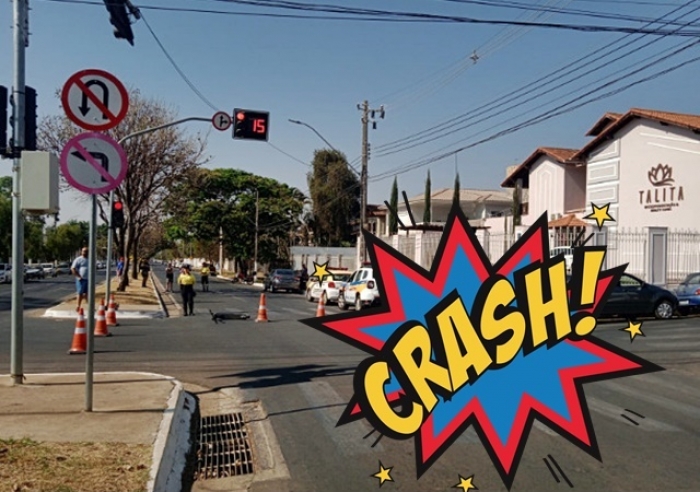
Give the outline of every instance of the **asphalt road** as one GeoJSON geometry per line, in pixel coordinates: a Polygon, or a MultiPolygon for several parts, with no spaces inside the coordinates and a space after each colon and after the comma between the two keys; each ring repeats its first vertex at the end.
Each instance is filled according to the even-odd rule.
{"type": "MultiPolygon", "coordinates": [[[[408,491],[450,490],[463,477],[473,476],[478,490],[506,490],[475,432],[469,428],[420,479],[416,480],[414,442],[381,438],[364,420],[336,428],[336,423],[352,394],[352,376],[364,353],[302,324],[297,320],[315,315],[316,306],[297,294],[278,293],[266,295],[270,323],[254,323],[261,290],[248,286],[212,280],[210,293],[197,293],[194,317],[153,320],[121,320],[121,326],[112,329],[113,337],[96,339],[95,371],[137,370],[157,372],[208,388],[238,388],[246,399],[259,399],[270,417],[292,478],[268,490],[341,491],[371,490],[379,484],[371,475],[378,471],[380,461],[391,470],[392,482],[385,483],[382,489],[408,491]],[[207,311],[246,310],[253,319],[215,324],[207,311]]],[[[639,337],[630,345],[629,334],[619,331],[620,323],[603,323],[596,330],[597,336],[664,367],[666,371],[583,385],[603,461],[598,461],[540,423],[533,426],[511,491],[552,491],[572,488],[594,491],[700,490],[700,465],[697,458],[700,447],[700,318],[683,318],[664,322],[644,321],[645,338],[639,337]],[[543,459],[552,456],[562,472],[553,467],[556,479],[543,459]]],[[[84,371],[84,357],[66,354],[72,339],[74,322],[27,317],[25,321],[25,372],[84,371]]],[[[61,280],[36,282],[36,304],[65,287],[61,280]]],[[[9,348],[9,311],[0,307],[0,347],[9,348]]],[[[9,349],[0,349],[0,365],[9,369],[9,349]]],[[[9,286],[0,286],[0,306],[9,294],[9,286]]],[[[328,314],[339,312],[336,307],[328,306],[328,314]]]]}
{"type": "MultiPolygon", "coordinates": [[[[24,283],[24,303],[25,309],[30,310],[40,308],[48,308],[58,303],[62,299],[75,293],[75,281],[73,275],[60,275],[53,278],[47,278],[39,280],[30,280],[24,283]]],[[[0,323],[4,322],[4,315],[10,311],[11,307],[11,283],[6,284],[0,284],[0,323]]]]}

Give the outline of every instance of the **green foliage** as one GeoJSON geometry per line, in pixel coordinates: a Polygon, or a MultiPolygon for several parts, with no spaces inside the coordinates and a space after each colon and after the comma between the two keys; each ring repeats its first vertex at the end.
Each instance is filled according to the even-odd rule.
{"type": "Polygon", "coordinates": [[[12,204],[11,199],[12,181],[12,177],[0,177],[0,262],[4,262],[10,259],[12,246],[12,204]]]}
{"type": "Polygon", "coordinates": [[[164,222],[166,240],[190,246],[197,244],[198,250],[211,257],[212,245],[218,246],[220,229],[222,233],[223,244],[227,254],[240,259],[250,259],[254,258],[256,194],[258,203],[258,263],[266,263],[276,260],[289,242],[290,232],[298,225],[305,197],[300,191],[270,178],[261,177],[238,169],[200,169],[192,182],[175,188],[166,203],[166,209],[170,217],[164,222]]]}
{"type": "Polygon", "coordinates": [[[427,178],[425,184],[425,206],[423,216],[423,223],[431,223],[431,183],[430,172],[428,169],[427,178]]]}
{"type": "Polygon", "coordinates": [[[392,187],[391,191],[390,200],[390,205],[394,212],[389,211],[389,234],[397,234],[398,230],[398,224],[397,217],[394,213],[398,213],[398,189],[397,178],[395,177],[392,187]]]}
{"type": "Polygon", "coordinates": [[[311,198],[313,202],[313,219],[312,226],[315,244],[319,246],[344,246],[353,244],[355,240],[351,225],[352,221],[358,219],[360,215],[360,201],[361,187],[359,179],[350,168],[345,155],[337,151],[324,149],[315,151],[312,166],[312,171],[307,176],[311,198]]]}
{"type": "Polygon", "coordinates": [[[452,203],[453,207],[456,206],[460,207],[461,195],[461,191],[460,193],[461,188],[459,174],[457,173],[455,177],[455,179],[453,197],[452,203]]]}
{"type": "Polygon", "coordinates": [[[84,221],[71,221],[57,226],[48,227],[46,231],[46,250],[47,260],[52,261],[68,261],[77,253],[80,248],[89,244],[89,223],[84,221]]]}
{"type": "Polygon", "coordinates": [[[513,218],[513,227],[521,225],[522,205],[521,194],[522,192],[519,180],[513,192],[512,212],[513,218]]]}

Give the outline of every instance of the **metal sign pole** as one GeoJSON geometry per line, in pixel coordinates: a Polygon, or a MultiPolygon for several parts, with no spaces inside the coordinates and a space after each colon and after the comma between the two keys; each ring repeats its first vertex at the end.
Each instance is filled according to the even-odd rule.
{"type": "Polygon", "coordinates": [[[96,269],[96,233],[97,211],[97,198],[94,193],[92,196],[92,210],[91,219],[89,227],[89,262],[88,285],[87,342],[86,365],[86,390],[85,411],[91,412],[93,408],[93,368],[95,316],[95,301],[96,269]]]}
{"type": "Polygon", "coordinates": [[[11,311],[11,377],[14,384],[22,384],[24,379],[23,364],[23,320],[24,298],[23,294],[24,274],[24,218],[22,213],[20,192],[21,186],[21,150],[24,145],[24,138],[25,106],[24,102],[25,82],[25,24],[28,6],[25,0],[14,0],[13,4],[14,64],[14,85],[12,94],[13,110],[13,151],[14,155],[13,168],[12,217],[12,262],[11,311]]]}
{"type": "Polygon", "coordinates": [[[108,234],[107,241],[107,246],[106,289],[106,294],[105,296],[107,304],[109,302],[111,293],[111,272],[113,240],[112,218],[111,215],[115,197],[115,191],[111,190],[109,194],[109,209],[107,213],[108,234]]]}

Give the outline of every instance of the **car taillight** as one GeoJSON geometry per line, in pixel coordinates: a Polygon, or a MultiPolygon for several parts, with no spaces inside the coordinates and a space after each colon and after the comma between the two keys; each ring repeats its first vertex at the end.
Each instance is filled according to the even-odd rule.
{"type": "Polygon", "coordinates": [[[698,289],[695,291],[695,295],[700,295],[700,289],[698,289]]]}
{"type": "Polygon", "coordinates": [[[372,289],[376,286],[375,285],[374,281],[368,281],[367,285],[368,287],[368,288],[372,289]]]}
{"type": "Polygon", "coordinates": [[[336,287],[334,282],[329,282],[328,285],[329,288],[334,288],[336,287]]]}

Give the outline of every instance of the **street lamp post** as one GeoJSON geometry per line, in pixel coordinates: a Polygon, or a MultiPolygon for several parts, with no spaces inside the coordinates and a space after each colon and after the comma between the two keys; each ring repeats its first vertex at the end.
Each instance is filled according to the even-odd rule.
{"type": "MultiPolygon", "coordinates": [[[[360,200],[361,204],[361,212],[360,233],[358,238],[358,242],[362,243],[362,230],[365,226],[365,215],[367,191],[366,166],[363,166],[363,170],[362,173],[359,172],[348,163],[348,168],[352,170],[360,179],[360,184],[361,196],[360,200]]],[[[338,153],[339,151],[332,145],[312,126],[304,122],[298,120],[288,119],[289,122],[307,127],[311,130],[333,150],[338,153]]],[[[363,143],[363,148],[367,148],[366,147],[363,143]]]]}

